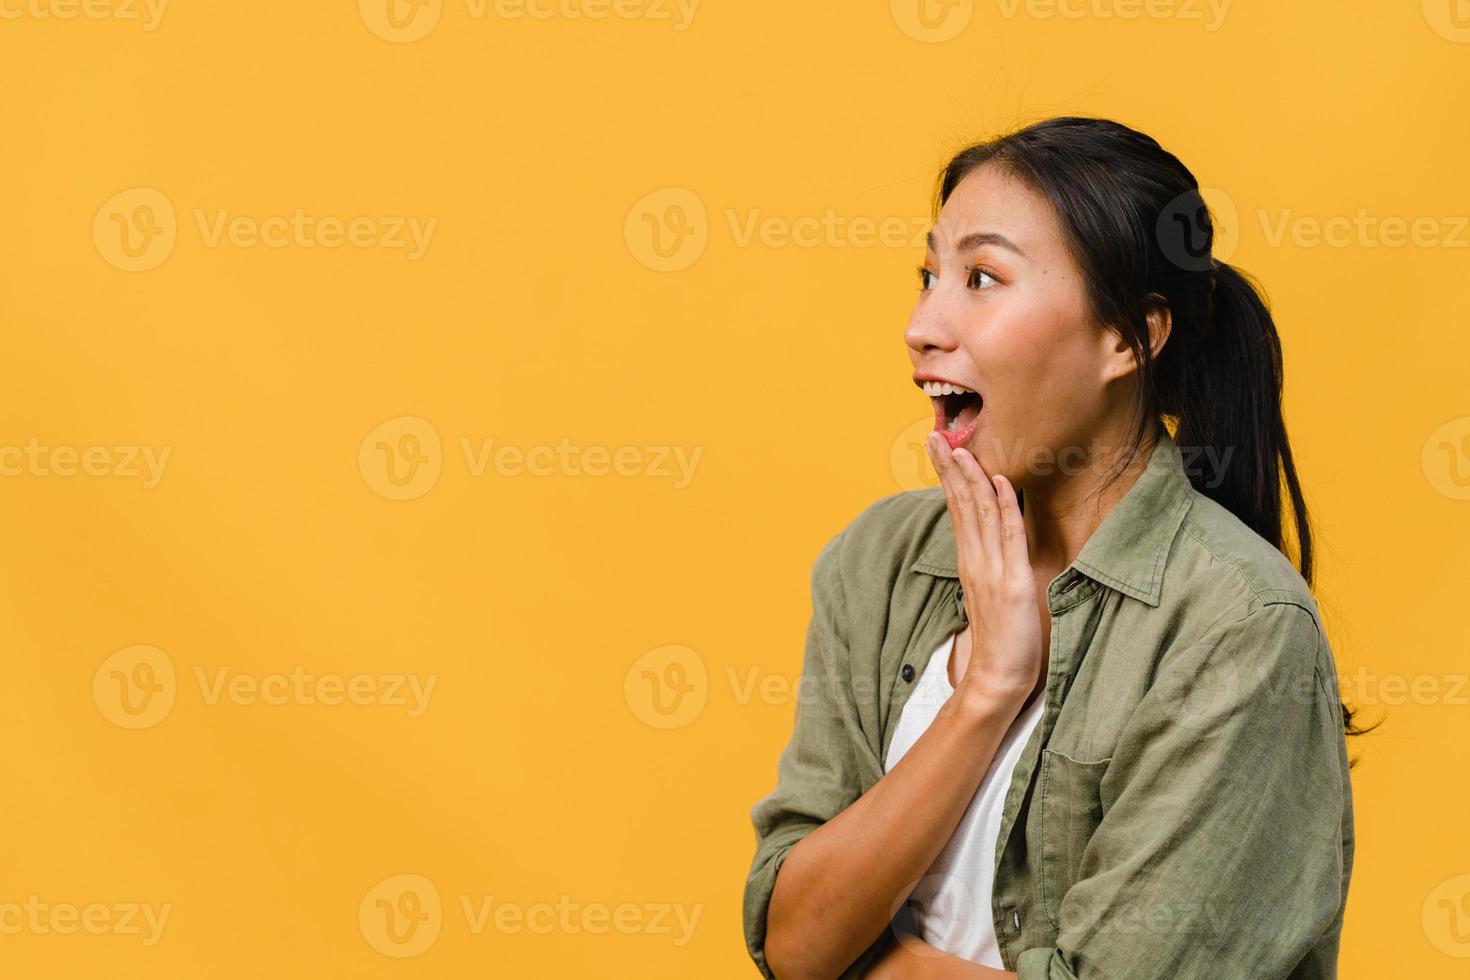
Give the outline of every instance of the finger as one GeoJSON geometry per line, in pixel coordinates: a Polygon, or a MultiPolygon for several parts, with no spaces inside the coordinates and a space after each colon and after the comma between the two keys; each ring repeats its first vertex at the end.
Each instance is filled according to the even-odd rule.
{"type": "Polygon", "coordinates": [[[957,468],[961,471],[973,501],[977,529],[986,568],[995,573],[1004,573],[1003,554],[999,524],[1000,512],[994,486],[974,455],[964,448],[954,450],[953,454],[957,468]]]}
{"type": "Polygon", "coordinates": [[[1025,533],[1024,522],[1015,488],[1006,477],[998,475],[993,478],[1000,510],[1000,524],[1003,558],[1008,575],[1018,577],[1030,574],[1029,551],[1025,533]]]}
{"type": "Polygon", "coordinates": [[[937,473],[956,527],[957,535],[959,528],[958,518],[965,503],[960,499],[963,482],[943,440],[937,433],[931,433],[926,439],[926,448],[937,473]]]}
{"type": "Polygon", "coordinates": [[[973,494],[968,482],[954,460],[952,452],[943,437],[933,431],[926,439],[926,446],[929,450],[947,499],[956,543],[958,565],[963,574],[975,569],[985,558],[975,514],[973,494]]]}

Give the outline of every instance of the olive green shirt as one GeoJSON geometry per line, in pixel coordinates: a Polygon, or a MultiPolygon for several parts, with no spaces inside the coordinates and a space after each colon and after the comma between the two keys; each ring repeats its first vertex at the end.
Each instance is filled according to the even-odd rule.
{"type": "MultiPolygon", "coordinates": [[[[1288,558],[1190,483],[1180,449],[1163,426],[1145,469],[1046,593],[1052,623],[1044,711],[1014,771],[1002,815],[990,909],[1004,964],[1023,978],[1314,978],[1334,976],[1354,849],[1351,792],[1335,663],[1312,594],[1288,558]]],[[[937,488],[891,495],[870,506],[821,550],[812,574],[813,603],[792,737],[779,758],[777,786],[750,811],[758,844],[743,893],[747,949],[764,976],[773,977],[764,957],[767,908],[780,865],[797,841],[851,804],[878,781],[898,717],[932,653],[964,622],[952,525],[942,491],[937,488]]],[[[888,944],[886,931],[841,976],[859,977],[888,944]]]]}

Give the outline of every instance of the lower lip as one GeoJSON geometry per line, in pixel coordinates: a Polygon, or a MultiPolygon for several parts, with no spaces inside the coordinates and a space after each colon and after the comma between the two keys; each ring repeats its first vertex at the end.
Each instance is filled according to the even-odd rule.
{"type": "Polygon", "coordinates": [[[964,428],[952,431],[945,428],[945,420],[936,409],[935,431],[939,432],[946,440],[952,450],[964,446],[977,430],[983,417],[983,402],[980,410],[972,421],[964,428]]]}

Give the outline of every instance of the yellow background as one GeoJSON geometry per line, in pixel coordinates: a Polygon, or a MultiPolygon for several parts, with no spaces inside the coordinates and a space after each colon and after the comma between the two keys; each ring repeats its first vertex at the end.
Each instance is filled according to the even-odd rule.
{"type": "Polygon", "coordinates": [[[1470,752],[1463,567],[1470,538],[1466,129],[1470,20],[1463,2],[1236,2],[1217,14],[1198,1],[934,4],[926,26],[914,1],[820,4],[703,0],[688,21],[666,0],[568,1],[545,19],[456,0],[388,11],[375,3],[173,0],[150,31],[142,3],[2,0],[0,122],[3,129],[0,446],[15,449],[0,484],[3,790],[0,903],[171,909],[156,943],[135,931],[57,933],[67,914],[0,933],[0,974],[19,977],[751,976],[738,921],[755,801],[769,790],[793,719],[812,558],[869,501],[921,482],[912,427],[928,418],[901,344],[933,175],[965,141],[1050,114],[1108,115],[1148,132],[1182,157],[1227,213],[1222,244],[1267,286],[1286,347],[1289,425],[1320,535],[1322,603],[1350,696],[1386,724],[1354,745],[1359,846],[1342,955],[1344,977],[1461,976],[1470,964],[1470,752]],[[392,675],[436,679],[427,708],[218,695],[198,677],[288,678],[297,670],[387,694],[392,675]],[[309,236],[275,248],[205,233],[221,211],[258,222],[299,212],[314,219],[372,219],[361,243],[330,248],[309,236]],[[424,254],[372,244],[404,217],[437,221],[424,254]],[[382,936],[380,909],[417,888],[420,933],[382,936]],[[156,687],[151,719],[118,701],[129,678],[156,687]],[[1419,220],[1419,241],[1385,243],[1371,227],[1419,220]],[[170,454],[154,486],[125,449],[170,454]],[[512,908],[476,932],[463,904],[512,908]],[[126,255],[118,221],[158,233],[126,255]],[[471,466],[489,439],[516,452],[471,466]],[[72,476],[64,448],[97,450],[72,476]],[[1330,245],[1310,231],[1333,218],[1340,233],[1330,245]],[[696,463],[681,482],[671,446],[696,463]],[[673,911],[699,917],[681,937],[673,911]]]}

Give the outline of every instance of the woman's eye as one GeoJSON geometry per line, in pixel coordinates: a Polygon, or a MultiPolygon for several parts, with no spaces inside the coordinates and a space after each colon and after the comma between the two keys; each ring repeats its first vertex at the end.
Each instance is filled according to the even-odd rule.
{"type": "Polygon", "coordinates": [[[920,285],[921,291],[926,291],[932,288],[936,277],[934,273],[926,268],[921,267],[917,270],[920,281],[920,285]]]}
{"type": "Polygon", "coordinates": [[[993,283],[997,281],[991,274],[977,267],[972,267],[967,270],[967,286],[972,289],[977,289],[984,288],[984,284],[982,278],[993,283]]]}

